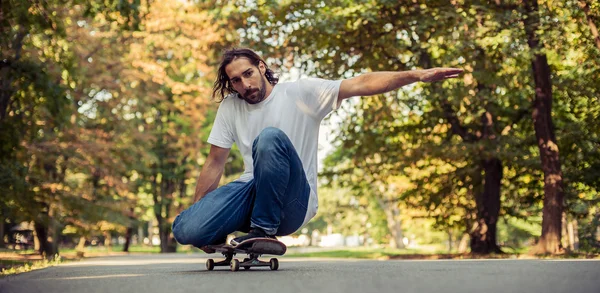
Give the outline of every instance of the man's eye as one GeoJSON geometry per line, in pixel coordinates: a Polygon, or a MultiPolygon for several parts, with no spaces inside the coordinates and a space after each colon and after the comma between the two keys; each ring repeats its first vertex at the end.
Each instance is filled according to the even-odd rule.
{"type": "Polygon", "coordinates": [[[254,72],[251,71],[250,72],[246,72],[244,75],[246,76],[244,77],[248,77],[252,76],[252,73],[254,72]]]}

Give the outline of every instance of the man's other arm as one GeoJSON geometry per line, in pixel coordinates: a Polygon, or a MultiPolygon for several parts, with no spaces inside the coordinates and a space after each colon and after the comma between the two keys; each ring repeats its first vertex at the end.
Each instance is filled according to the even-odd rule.
{"type": "Polygon", "coordinates": [[[347,79],[342,81],[338,95],[338,103],[347,98],[355,96],[368,96],[380,94],[395,90],[403,86],[416,82],[432,82],[457,77],[464,70],[455,68],[433,68],[431,69],[406,71],[392,72],[376,72],[366,73],[353,78],[347,79]]]}
{"type": "Polygon", "coordinates": [[[224,170],[224,168],[230,149],[218,147],[212,144],[209,154],[200,174],[198,178],[195,191],[194,202],[195,203],[207,194],[217,188],[224,170]]]}

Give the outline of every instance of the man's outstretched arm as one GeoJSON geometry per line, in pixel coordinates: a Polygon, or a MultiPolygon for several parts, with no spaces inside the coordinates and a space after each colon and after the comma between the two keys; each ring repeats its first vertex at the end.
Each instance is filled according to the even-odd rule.
{"type": "Polygon", "coordinates": [[[393,72],[376,72],[366,73],[353,78],[343,80],[341,84],[338,96],[338,103],[347,98],[355,96],[368,96],[380,94],[395,90],[403,86],[416,82],[433,82],[456,77],[464,70],[455,68],[433,68],[431,69],[393,72]]]}
{"type": "Polygon", "coordinates": [[[212,191],[218,187],[230,149],[223,148],[212,145],[209,154],[200,174],[198,178],[196,188],[195,190],[194,203],[198,201],[208,193],[212,191]]]}

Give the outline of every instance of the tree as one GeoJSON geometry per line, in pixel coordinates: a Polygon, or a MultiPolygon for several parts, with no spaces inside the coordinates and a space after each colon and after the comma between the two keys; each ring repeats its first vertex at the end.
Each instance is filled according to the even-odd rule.
{"type": "MultiPolygon", "coordinates": [[[[418,89],[429,101],[412,103],[406,100],[399,102],[392,94],[385,97],[365,98],[361,99],[357,106],[362,109],[349,115],[348,125],[339,137],[345,141],[340,146],[351,151],[346,153],[356,167],[370,169],[369,175],[375,172],[383,173],[378,182],[387,182],[390,176],[401,175],[403,169],[421,158],[395,149],[407,150],[395,144],[403,140],[394,139],[409,132],[418,137],[428,136],[440,119],[447,120],[435,135],[443,135],[448,131],[466,143],[475,145],[471,148],[480,159],[471,161],[479,168],[464,168],[472,173],[467,177],[477,178],[476,186],[486,187],[472,191],[477,204],[478,229],[485,232],[473,233],[473,251],[485,253],[499,250],[495,242],[495,226],[500,210],[500,190],[502,175],[502,162],[493,154],[497,151],[491,146],[498,137],[494,130],[503,128],[494,123],[511,124],[512,120],[496,121],[494,108],[504,109],[490,97],[495,86],[487,84],[491,79],[483,77],[498,69],[493,63],[485,61],[492,56],[476,40],[458,45],[456,49],[449,45],[448,31],[456,33],[455,39],[474,37],[482,21],[473,15],[463,19],[460,11],[476,14],[459,5],[432,3],[414,3],[406,4],[386,2],[377,4],[355,3],[337,3],[326,6],[311,2],[295,1],[271,10],[258,8],[259,17],[250,17],[246,20],[254,27],[247,31],[245,37],[251,45],[277,52],[275,56],[293,54],[299,60],[306,60],[305,67],[320,76],[332,78],[348,77],[361,72],[379,70],[406,70],[410,68],[458,65],[460,58],[468,60],[470,87],[462,90],[455,86],[442,87],[435,85],[418,89]],[[402,116],[414,109],[417,104],[425,119],[419,119],[419,125],[407,124],[402,116]],[[256,28],[286,35],[283,39],[264,40],[254,32],[256,28]],[[457,118],[455,107],[460,105],[470,116],[479,116],[478,119],[465,118],[466,124],[457,118]],[[461,103],[445,97],[466,96],[471,97],[464,103],[473,104],[466,108],[462,107],[461,103]],[[277,23],[285,20],[292,22],[284,29],[279,29],[277,23]],[[487,175],[481,177],[477,172],[487,175]],[[485,148],[484,152],[476,151],[485,148]]],[[[432,153],[441,156],[443,147],[440,143],[432,153]]],[[[447,188],[437,195],[448,196],[447,188]]],[[[408,95],[406,99],[417,100],[415,96],[408,95]]],[[[430,144],[421,146],[426,149],[434,145],[430,144]]],[[[430,152],[421,152],[422,155],[429,156],[430,152]]]]}
{"type": "Polygon", "coordinates": [[[535,99],[533,103],[533,109],[532,116],[544,174],[544,203],[542,229],[542,234],[535,251],[539,253],[558,253],[562,250],[561,237],[562,216],[564,200],[563,179],[558,148],[552,116],[552,103],[553,99],[551,77],[551,72],[546,55],[539,51],[542,49],[536,31],[540,29],[540,14],[537,1],[524,1],[525,18],[524,25],[527,37],[527,42],[532,53],[532,71],[535,83],[535,99]]]}
{"type": "Polygon", "coordinates": [[[131,111],[136,114],[132,119],[146,133],[152,137],[147,150],[152,157],[139,170],[142,191],[153,197],[153,213],[157,220],[161,242],[161,252],[173,252],[177,247],[171,232],[171,224],[175,217],[183,208],[184,200],[190,192],[187,187],[193,174],[192,169],[203,157],[200,150],[203,145],[201,140],[203,129],[209,110],[215,110],[210,105],[210,91],[213,74],[210,65],[213,57],[210,53],[213,45],[221,40],[222,36],[213,17],[208,11],[191,4],[154,2],[149,7],[139,33],[134,36],[131,52],[125,58],[131,62],[131,67],[127,69],[127,76],[124,81],[124,95],[130,97],[136,97],[137,101],[131,111]]]}
{"type": "MultiPolygon", "coordinates": [[[[41,244],[40,252],[51,258],[58,252],[57,243],[61,220],[61,212],[71,210],[61,202],[73,196],[66,181],[71,157],[66,140],[71,138],[70,134],[64,135],[65,126],[74,122],[75,113],[69,91],[75,83],[73,78],[78,69],[68,34],[69,26],[84,13],[91,15],[102,13],[118,15],[128,15],[134,10],[132,5],[116,5],[116,1],[109,1],[99,4],[80,1],[45,1],[40,3],[29,1],[3,1],[2,6],[2,59],[2,79],[0,99],[0,144],[2,148],[2,193],[8,195],[2,199],[3,216],[14,220],[25,219],[35,219],[35,229],[41,244]]],[[[133,25],[135,20],[131,19],[125,24],[133,25]]]]}
{"type": "MultiPolygon", "coordinates": [[[[316,1],[267,2],[261,5],[251,2],[235,10],[235,3],[222,11],[238,11],[230,16],[230,25],[238,25],[242,44],[259,50],[284,69],[293,66],[302,68],[306,73],[328,78],[346,78],[362,72],[378,70],[402,70],[440,66],[460,66],[466,69],[463,82],[410,87],[409,91],[378,97],[362,98],[350,107],[343,107],[341,131],[337,133],[340,151],[333,156],[338,160],[325,173],[332,181],[350,180],[348,184],[359,188],[364,182],[353,182],[356,172],[368,183],[364,193],[373,186],[386,185],[391,178],[408,174],[416,187],[399,194],[397,199],[411,202],[411,198],[421,198],[416,203],[430,212],[442,227],[456,226],[455,217],[463,219],[459,225],[471,234],[471,248],[473,252],[497,252],[495,225],[501,216],[526,218],[552,207],[551,203],[540,201],[542,192],[552,198],[554,189],[545,190],[540,181],[547,169],[534,157],[541,156],[535,134],[539,127],[523,118],[540,114],[535,98],[536,76],[530,74],[530,51],[537,55],[538,49],[529,50],[532,28],[525,25],[531,20],[524,6],[476,1],[454,1],[450,3],[434,1],[419,1],[410,3],[333,1],[326,4],[316,1]]],[[[552,21],[536,28],[542,32],[546,43],[562,43],[558,48],[564,49],[563,55],[576,54],[578,46],[564,37],[564,32],[585,29],[573,28],[573,15],[577,15],[576,2],[571,1],[542,11],[543,19],[552,21]]],[[[593,91],[594,85],[586,79],[579,87],[593,91]]],[[[551,58],[552,67],[565,62],[560,58],[551,58]]],[[[578,139],[594,144],[593,140],[582,134],[578,139]]],[[[588,28],[593,29],[589,22],[579,21],[588,28]]],[[[561,95],[559,101],[568,101],[568,96],[561,95]]],[[[572,154],[580,154],[586,149],[578,149],[572,154]]],[[[594,44],[594,37],[585,40],[594,44]]],[[[561,141],[552,140],[558,146],[561,141]]]]}

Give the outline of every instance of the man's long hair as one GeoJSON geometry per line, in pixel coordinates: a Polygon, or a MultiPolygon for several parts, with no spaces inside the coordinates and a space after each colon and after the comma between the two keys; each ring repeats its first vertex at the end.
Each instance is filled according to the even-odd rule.
{"type": "Polygon", "coordinates": [[[275,76],[273,71],[269,69],[265,61],[260,56],[250,49],[242,48],[235,48],[224,51],[222,59],[219,68],[217,78],[213,86],[212,98],[219,102],[223,101],[229,93],[238,93],[234,89],[224,68],[234,60],[241,57],[247,58],[251,64],[258,67],[261,61],[263,63],[266,69],[265,76],[268,82],[274,85],[278,82],[279,78],[275,76]]]}

